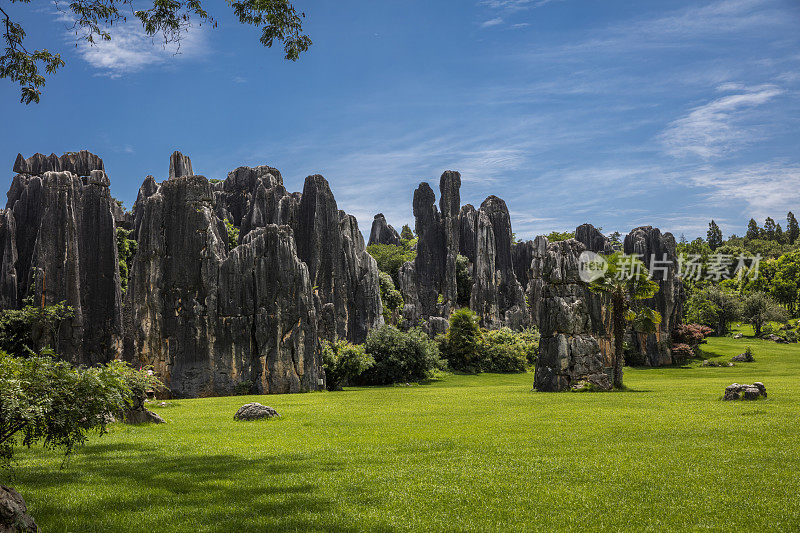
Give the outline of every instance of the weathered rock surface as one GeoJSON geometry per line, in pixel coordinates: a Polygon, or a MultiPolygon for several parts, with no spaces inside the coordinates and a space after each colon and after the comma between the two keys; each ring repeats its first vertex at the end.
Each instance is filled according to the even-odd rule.
{"type": "Polygon", "coordinates": [[[534,248],[534,242],[530,240],[525,241],[519,241],[513,242],[511,246],[512,258],[512,263],[515,275],[521,286],[526,294],[528,293],[528,287],[530,280],[530,274],[534,248]]]}
{"type": "Polygon", "coordinates": [[[478,212],[476,256],[473,274],[474,281],[471,293],[470,308],[478,314],[482,326],[490,328],[505,326],[517,329],[530,322],[523,289],[515,276],[511,249],[512,233],[509,213],[505,201],[495,196],[489,196],[482,204],[478,212]]]}
{"type": "Polygon", "coordinates": [[[246,421],[277,417],[280,416],[276,410],[268,406],[265,406],[257,402],[253,402],[244,405],[238,409],[234,416],[234,420],[242,421],[246,421]]]}
{"type": "Polygon", "coordinates": [[[382,308],[378,286],[378,270],[376,261],[368,254],[354,218],[339,211],[327,181],[321,175],[307,176],[299,204],[295,231],[298,255],[307,265],[320,321],[319,334],[327,339],[340,338],[362,343],[368,331],[383,324],[382,308]]]}
{"type": "Polygon", "coordinates": [[[684,296],[682,283],[677,277],[678,260],[675,240],[671,233],[662,234],[658,228],[646,226],[633,229],[625,238],[623,246],[625,254],[638,254],[653,278],[659,285],[659,290],[652,299],[645,300],[641,303],[661,313],[662,320],[656,333],[645,335],[631,332],[630,336],[633,347],[645,355],[651,366],[658,366],[671,363],[671,332],[680,323],[684,296]]]}
{"type": "Polygon", "coordinates": [[[610,241],[598,230],[591,224],[586,223],[577,227],[575,231],[575,239],[583,244],[587,250],[597,253],[601,253],[610,254],[614,251],[610,241]]]}
{"type": "Polygon", "coordinates": [[[760,382],[756,382],[751,385],[734,383],[725,388],[723,400],[727,401],[740,400],[756,400],[767,397],[766,386],[760,382]]]}
{"type": "Polygon", "coordinates": [[[382,212],[375,215],[372,223],[368,245],[378,244],[395,245],[400,245],[400,237],[397,231],[392,226],[388,224],[382,212]]]}
{"type": "Polygon", "coordinates": [[[78,176],[89,176],[93,170],[105,171],[102,159],[88,151],[83,150],[79,152],[68,152],[59,157],[54,154],[47,156],[37,153],[26,159],[19,153],[13,167],[13,172],[20,174],[35,175],[39,176],[49,171],[58,172],[70,172],[78,176]]]}
{"type": "MultiPolygon", "coordinates": [[[[74,316],[58,326],[57,331],[41,331],[38,349],[48,344],[68,360],[77,363],[94,364],[112,359],[117,353],[122,332],[121,299],[113,208],[116,204],[109,192],[109,181],[104,172],[96,169],[81,177],[69,171],[46,171],[41,175],[20,174],[14,177],[8,196],[7,206],[0,220],[0,241],[3,262],[0,266],[0,286],[3,292],[0,302],[4,308],[20,308],[29,295],[37,303],[42,302],[51,305],[64,301],[73,309],[74,316]]],[[[53,165],[67,166],[82,172],[93,166],[102,166],[102,161],[87,151],[39,161],[35,157],[14,166],[33,171],[53,165]]]]}
{"type": "Polygon", "coordinates": [[[475,262],[477,239],[477,212],[472,204],[467,204],[461,207],[459,214],[459,254],[467,257],[471,264],[475,262]]]}
{"type": "Polygon", "coordinates": [[[230,393],[237,383],[248,381],[261,393],[295,392],[318,388],[322,374],[318,359],[317,322],[308,267],[298,258],[291,227],[271,225],[251,231],[242,238],[242,243],[228,254],[224,223],[216,214],[214,188],[203,176],[188,176],[163,182],[155,193],[145,197],[137,207],[141,214],[138,251],[132,263],[129,286],[126,296],[126,359],[141,364],[152,364],[175,396],[197,396],[230,393]]]}
{"type": "Polygon", "coordinates": [[[191,161],[189,157],[184,155],[178,151],[174,151],[170,158],[169,175],[169,179],[173,179],[186,176],[190,176],[194,174],[193,171],[191,161]]]}
{"type": "Polygon", "coordinates": [[[534,243],[534,253],[531,286],[536,288],[538,299],[538,321],[541,333],[540,352],[536,367],[534,385],[537,390],[550,392],[568,390],[582,381],[602,383],[596,376],[610,372],[613,345],[610,332],[610,317],[603,304],[601,297],[591,292],[579,276],[579,256],[585,249],[583,244],[573,239],[548,244],[546,237],[538,237],[534,243]]]}
{"type": "Polygon", "coordinates": [[[27,505],[22,497],[17,491],[12,488],[0,485],[0,533],[37,533],[39,530],[33,518],[28,513],[27,505]]]}

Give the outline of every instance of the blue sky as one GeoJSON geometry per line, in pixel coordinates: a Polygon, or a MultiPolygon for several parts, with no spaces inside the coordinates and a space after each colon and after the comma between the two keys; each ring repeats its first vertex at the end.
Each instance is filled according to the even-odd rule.
{"type": "Polygon", "coordinates": [[[0,98],[5,125],[0,133],[9,184],[14,156],[88,149],[103,157],[114,195],[130,207],[146,174],[166,178],[169,154],[176,148],[191,156],[195,173],[219,179],[238,166],[268,164],[281,169],[288,190],[301,190],[304,176],[320,172],[328,179],[341,208],[356,215],[366,233],[375,212],[383,212],[395,227],[412,222],[411,197],[420,180],[437,185],[440,172],[450,168],[462,172],[462,202],[477,205],[491,193],[506,199],[517,237],[528,238],[554,230],[570,230],[584,222],[623,232],[647,223],[689,238],[704,234],[713,217],[727,234],[743,234],[749,218],[771,216],[783,224],[786,211],[800,212],[800,3],[793,0],[641,1],[586,0],[298,1],[294,5],[307,13],[306,30],[315,44],[297,63],[283,61],[280,48],[261,48],[256,29],[238,25],[223,2],[206,1],[208,9],[218,18],[219,28],[193,28],[183,41],[179,55],[142,37],[136,24],[118,25],[115,40],[94,47],[78,44],[50,3],[12,4],[11,12],[26,24],[30,46],[61,50],[67,66],[48,80],[41,105],[19,105],[17,86],[0,79],[0,98]]]}

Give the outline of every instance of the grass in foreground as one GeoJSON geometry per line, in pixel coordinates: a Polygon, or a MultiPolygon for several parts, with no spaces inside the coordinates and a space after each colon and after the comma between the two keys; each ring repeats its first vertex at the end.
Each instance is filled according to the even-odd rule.
{"type": "Polygon", "coordinates": [[[343,392],[180,400],[156,410],[169,421],[168,425],[139,427],[114,426],[111,433],[79,449],[62,471],[60,455],[37,448],[20,453],[13,484],[23,495],[43,531],[280,531],[581,530],[642,530],[781,531],[800,530],[800,445],[797,438],[800,419],[800,347],[750,339],[714,338],[704,348],[707,353],[728,359],[752,345],[757,361],[728,368],[626,369],[627,392],[588,394],[530,392],[533,375],[454,376],[427,386],[350,389],[343,392]],[[719,401],[725,386],[733,382],[764,381],[770,399],[751,403],[719,401]],[[237,407],[252,400],[274,406],[283,416],[281,420],[246,423],[232,421],[237,407]]]}

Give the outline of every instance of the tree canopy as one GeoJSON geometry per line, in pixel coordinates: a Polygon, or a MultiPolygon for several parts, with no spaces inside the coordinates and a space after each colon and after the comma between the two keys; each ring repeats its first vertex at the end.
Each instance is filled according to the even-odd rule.
{"type": "MultiPolygon", "coordinates": [[[[152,0],[152,5],[143,5],[135,0],[73,0],[67,3],[56,0],[54,5],[72,20],[77,39],[93,45],[98,41],[108,41],[113,39],[113,25],[131,18],[141,22],[144,32],[149,36],[161,36],[165,43],[179,43],[183,35],[194,25],[209,24],[216,28],[217,22],[204,8],[202,0],[152,0]]],[[[0,22],[3,28],[3,41],[5,45],[0,61],[0,78],[7,78],[21,87],[21,103],[40,102],[41,90],[46,81],[45,75],[54,73],[66,63],[59,54],[46,49],[28,50],[25,44],[26,30],[12,17],[13,11],[7,7],[0,7],[0,22]]],[[[306,14],[297,11],[289,0],[226,0],[240,23],[261,27],[260,43],[270,48],[276,41],[283,44],[285,59],[295,61],[313,43],[303,31],[302,20],[306,14]]],[[[9,0],[9,4],[30,4],[30,0],[9,0]]]]}

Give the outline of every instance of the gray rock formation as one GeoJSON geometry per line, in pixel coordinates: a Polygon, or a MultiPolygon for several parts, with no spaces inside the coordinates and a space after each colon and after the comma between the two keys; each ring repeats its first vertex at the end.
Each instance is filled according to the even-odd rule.
{"type": "Polygon", "coordinates": [[[234,420],[241,421],[246,421],[277,417],[280,416],[276,410],[271,407],[263,405],[257,402],[253,402],[244,405],[238,409],[234,416],[234,420]]]}
{"type": "Polygon", "coordinates": [[[37,533],[39,530],[33,518],[28,512],[27,506],[23,498],[17,491],[12,488],[0,485],[0,533],[37,533]]]}
{"type": "MultiPolygon", "coordinates": [[[[56,331],[41,331],[39,346],[49,345],[68,360],[77,363],[93,364],[110,360],[117,354],[121,337],[121,296],[113,209],[116,204],[109,192],[109,181],[104,172],[96,169],[81,177],[69,171],[46,171],[41,175],[18,174],[13,180],[6,209],[0,219],[0,235],[3,257],[0,267],[0,285],[3,291],[0,301],[4,308],[20,308],[29,296],[37,303],[56,304],[63,301],[73,309],[74,317],[59,325],[56,331]]],[[[87,152],[40,159],[35,156],[26,160],[18,159],[14,167],[34,171],[56,164],[83,172],[94,166],[102,167],[101,159],[87,152]]]]}
{"type": "Polygon", "coordinates": [[[397,231],[392,226],[387,224],[385,217],[382,213],[378,213],[374,217],[372,224],[368,245],[379,244],[396,245],[400,245],[400,237],[397,231]]]}
{"type": "Polygon", "coordinates": [[[504,326],[519,328],[530,322],[523,289],[515,275],[511,247],[512,233],[509,213],[504,200],[490,195],[482,204],[478,212],[476,254],[473,275],[474,279],[469,307],[478,314],[482,326],[489,328],[504,326]]]}
{"type": "Polygon", "coordinates": [[[320,335],[327,339],[340,338],[362,343],[368,331],[383,324],[382,308],[378,286],[378,270],[376,261],[367,253],[355,219],[339,211],[327,181],[321,175],[307,176],[297,212],[295,229],[298,257],[307,264],[320,320],[320,335]]]}
{"type": "Polygon", "coordinates": [[[241,228],[240,237],[244,237],[250,230],[270,224],[281,224],[278,205],[281,198],[287,195],[280,172],[276,169],[268,166],[259,166],[254,168],[246,167],[240,167],[229,173],[227,179],[214,185],[218,217],[225,219],[229,219],[235,226],[241,228]]]}
{"type": "Polygon", "coordinates": [[[477,221],[478,219],[477,212],[472,204],[467,204],[461,207],[459,214],[459,253],[467,258],[469,262],[474,264],[476,255],[477,233],[477,221]]]}
{"type": "Polygon", "coordinates": [[[181,177],[194,175],[191,162],[189,156],[184,156],[180,151],[174,151],[170,158],[169,175],[169,179],[173,179],[181,177]]]}
{"type": "Polygon", "coordinates": [[[87,151],[83,150],[79,152],[68,152],[59,157],[54,154],[47,156],[37,153],[26,159],[19,153],[13,167],[13,172],[20,174],[35,175],[39,176],[49,171],[58,172],[70,172],[78,176],[89,176],[93,170],[105,171],[102,159],[87,151]]]}
{"type": "Polygon", "coordinates": [[[537,292],[538,321],[541,333],[540,352],[536,366],[534,383],[537,390],[550,392],[568,390],[582,381],[596,384],[609,382],[608,378],[601,377],[610,372],[613,343],[611,339],[610,317],[600,296],[590,292],[579,276],[579,256],[585,249],[583,244],[573,239],[551,243],[543,236],[535,239],[530,284],[537,292]]]}
{"type": "Polygon", "coordinates": [[[126,322],[125,359],[141,364],[152,364],[175,396],[197,396],[230,393],[238,383],[252,382],[254,391],[262,393],[296,392],[318,388],[322,372],[319,366],[316,315],[308,269],[298,257],[291,228],[271,224],[248,233],[228,255],[224,224],[217,214],[213,186],[202,175],[168,180],[142,201],[138,251],[133,261],[125,308],[131,318],[126,322]]]}
{"type": "Polygon", "coordinates": [[[112,212],[116,226],[129,230],[134,229],[135,221],[134,215],[132,211],[127,211],[116,199],[112,198],[112,212]]]}
{"type": "Polygon", "coordinates": [[[638,254],[652,276],[653,280],[658,282],[659,290],[653,298],[641,303],[661,313],[662,321],[656,333],[647,335],[631,332],[630,336],[633,347],[645,355],[651,367],[671,363],[671,332],[680,323],[684,296],[682,282],[677,277],[678,260],[675,240],[671,233],[662,234],[658,228],[647,226],[634,229],[625,238],[623,245],[624,254],[638,254]]]}
{"type": "Polygon", "coordinates": [[[575,233],[575,239],[583,244],[587,250],[599,253],[610,254],[614,251],[610,241],[598,230],[593,225],[585,223],[576,228],[575,233]]]}
{"type": "Polygon", "coordinates": [[[515,275],[526,294],[528,293],[528,287],[530,280],[530,273],[533,256],[534,245],[533,241],[521,241],[513,242],[511,246],[512,262],[515,275]]]}

